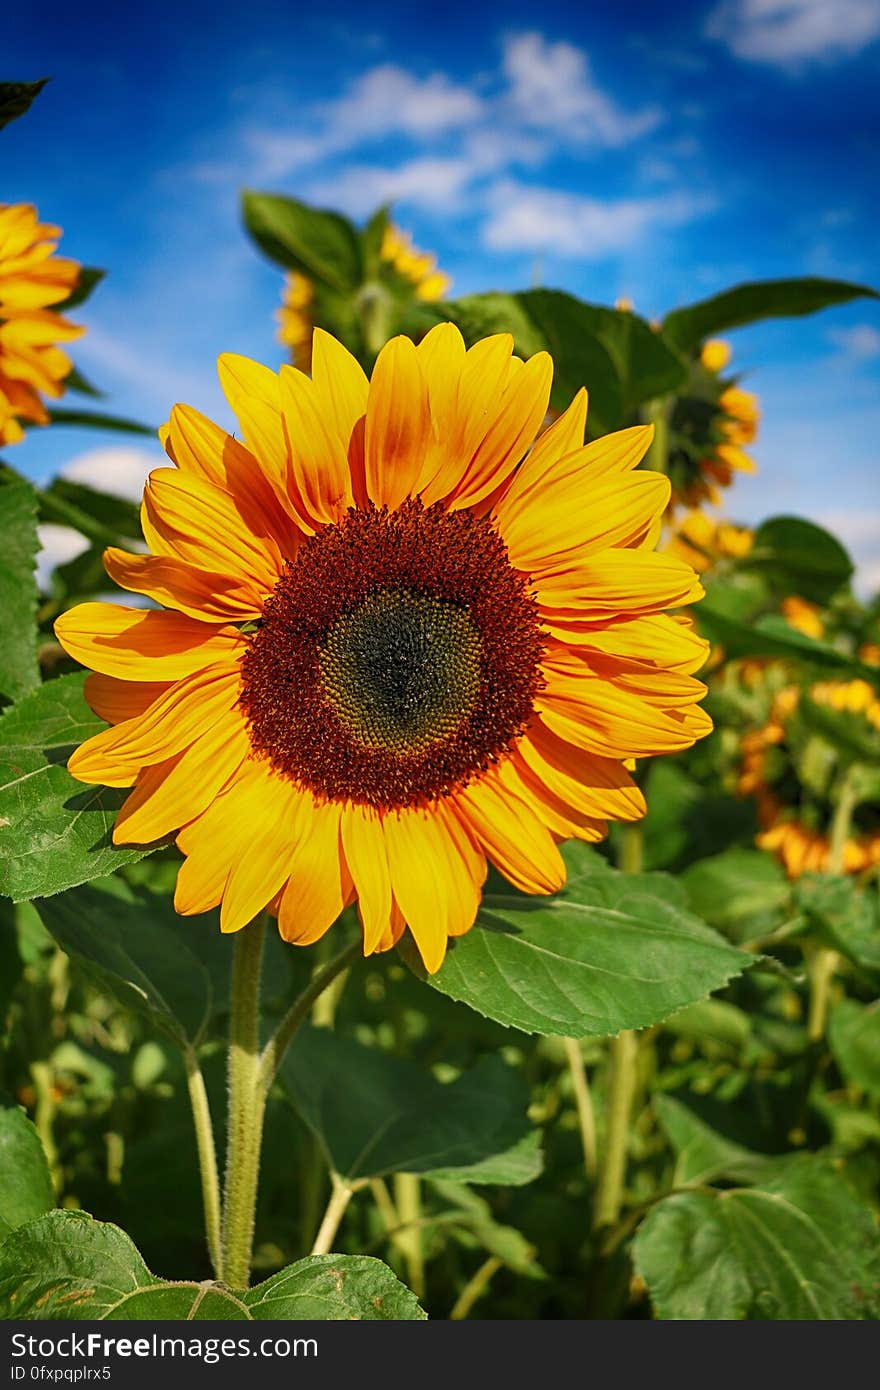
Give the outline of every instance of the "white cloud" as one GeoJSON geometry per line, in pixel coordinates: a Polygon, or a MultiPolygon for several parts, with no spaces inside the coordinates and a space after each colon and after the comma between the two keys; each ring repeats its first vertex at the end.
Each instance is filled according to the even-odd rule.
{"type": "Polygon", "coordinates": [[[424,138],[473,124],[482,116],[483,102],[470,88],[454,83],[444,73],[435,73],[422,80],[395,64],[385,64],[365,72],[338,101],[317,108],[316,114],[326,120],[329,129],[337,139],[356,141],[397,132],[424,138]]]}
{"type": "Polygon", "coordinates": [[[847,358],[861,360],[870,360],[880,355],[880,331],[871,325],[861,324],[846,328],[839,328],[831,330],[828,335],[829,339],[847,358]]]}
{"type": "Polygon", "coordinates": [[[826,62],[854,55],[880,36],[880,0],[725,0],[708,17],[706,31],[709,36],[724,42],[738,58],[788,67],[796,67],[810,61],[826,62]]]}
{"type": "Polygon", "coordinates": [[[710,203],[689,194],[681,194],[605,201],[548,188],[526,186],[509,180],[497,186],[492,195],[493,209],[482,231],[485,244],[492,250],[546,252],[588,261],[614,253],[637,242],[652,227],[680,225],[709,210],[710,203]]]}
{"type": "Polygon", "coordinates": [[[60,470],[60,475],[67,479],[133,502],[140,502],[145,481],[151,470],[168,463],[166,456],[157,448],[155,453],[133,447],[114,446],[90,450],[76,456],[60,470]]]}
{"type": "Polygon", "coordinates": [[[383,202],[403,202],[426,207],[444,207],[463,193],[474,177],[474,165],[466,158],[423,157],[414,159],[394,168],[380,166],[356,165],[341,170],[331,179],[317,181],[308,187],[309,198],[320,203],[331,203],[356,217],[366,216],[383,202]]]}
{"type": "Polygon", "coordinates": [[[38,586],[43,593],[48,591],[51,574],[58,566],[68,563],[89,548],[90,542],[78,532],[69,527],[48,523],[38,527],[38,537],[40,548],[37,555],[35,574],[38,586]]]}
{"type": "Polygon", "coordinates": [[[654,108],[635,113],[624,112],[594,81],[586,52],[567,42],[549,42],[540,33],[530,32],[509,37],[504,45],[503,70],[508,82],[507,100],[519,122],[529,127],[552,128],[570,139],[611,147],[623,145],[656,126],[661,116],[654,108]]]}

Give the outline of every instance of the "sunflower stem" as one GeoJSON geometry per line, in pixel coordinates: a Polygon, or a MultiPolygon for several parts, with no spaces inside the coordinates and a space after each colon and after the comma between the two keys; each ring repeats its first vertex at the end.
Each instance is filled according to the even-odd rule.
{"type": "Polygon", "coordinates": [[[259,1024],[260,981],[266,920],[263,915],[236,934],[232,972],[228,1072],[228,1106],[227,1145],[222,1230],[221,1278],[233,1288],[245,1289],[249,1282],[258,1182],[265,1094],[258,1084],[260,1067],[259,1024]]]}
{"type": "Polygon", "coordinates": [[[590,1184],[594,1183],[598,1170],[595,1117],[588,1077],[580,1044],[574,1038],[564,1038],[563,1041],[577,1109],[586,1176],[590,1184]]]}
{"type": "MultiPolygon", "coordinates": [[[[623,1197],[630,1121],[637,1077],[638,1041],[635,1032],[624,1030],[610,1040],[610,1073],[607,1101],[605,1142],[594,1211],[594,1228],[598,1230],[618,1222],[623,1197]]],[[[638,824],[627,824],[622,831],[619,861],[621,872],[640,873],[643,863],[643,832],[638,824]]]]}
{"type": "MultiPolygon", "coordinates": [[[[809,981],[810,995],[807,1028],[809,1041],[816,1044],[823,1039],[826,1027],[832,981],[839,961],[839,954],[833,949],[821,947],[814,953],[809,966],[809,981]]],[[[834,876],[843,873],[845,850],[851,829],[853,813],[857,803],[856,785],[852,774],[846,773],[840,786],[831,826],[827,874],[834,876]]]]}
{"type": "Polygon", "coordinates": [[[421,1225],[421,1184],[418,1175],[409,1173],[397,1173],[394,1178],[394,1202],[404,1228],[398,1232],[395,1241],[403,1256],[407,1271],[407,1282],[419,1301],[424,1297],[425,1285],[424,1255],[421,1225]]]}
{"type": "Polygon", "coordinates": [[[197,1145],[207,1242],[212,1266],[216,1277],[220,1278],[221,1264],[221,1216],[220,1189],[214,1136],[209,1104],[203,1075],[194,1048],[188,1047],[183,1054],[197,1145]]]}
{"type": "Polygon", "coordinates": [[[260,1054],[257,1081],[261,1095],[265,1099],[288,1048],[299,1028],[305,1021],[318,998],[328,989],[362,952],[362,942],[356,939],[341,950],[313,975],[309,983],[289,1008],[260,1054]]]}
{"type": "Polygon", "coordinates": [[[668,474],[669,434],[669,400],[659,397],[648,404],[647,411],[648,420],[654,427],[654,437],[644,461],[644,467],[664,474],[668,474]]]}
{"type": "Polygon", "coordinates": [[[348,1184],[335,1173],[331,1173],[331,1195],[311,1251],[311,1255],[322,1255],[330,1252],[341,1222],[352,1196],[362,1184],[348,1184]]]}
{"type": "Polygon", "coordinates": [[[458,1297],[449,1315],[449,1320],[463,1320],[467,1318],[476,1302],[485,1291],[497,1271],[503,1267],[503,1260],[496,1256],[490,1256],[478,1268],[458,1297]]]}

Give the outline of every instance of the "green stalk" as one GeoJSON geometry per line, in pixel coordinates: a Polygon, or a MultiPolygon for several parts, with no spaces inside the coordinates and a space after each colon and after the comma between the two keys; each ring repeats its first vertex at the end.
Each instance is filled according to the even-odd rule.
{"type": "Polygon", "coordinates": [[[305,1022],[314,1004],[362,952],[361,940],[355,940],[343,948],[325,965],[316,971],[309,983],[287,1011],[261,1054],[258,1075],[258,1085],[263,1097],[267,1096],[273,1080],[288,1048],[299,1027],[305,1022]]]}
{"type": "MultiPolygon", "coordinates": [[[[594,1215],[594,1226],[597,1230],[616,1223],[619,1217],[624,1189],[630,1120],[637,1079],[638,1042],[635,1033],[625,1030],[610,1040],[610,1073],[607,1104],[605,1146],[600,1170],[594,1215]]],[[[620,855],[620,867],[623,872],[640,873],[643,861],[643,840],[641,826],[629,823],[623,828],[620,855]]]]}
{"type": "Polygon", "coordinates": [[[467,1318],[476,1302],[486,1290],[495,1273],[503,1267],[503,1261],[496,1256],[490,1256],[480,1266],[465,1286],[449,1314],[449,1320],[463,1320],[467,1318]]]}
{"type": "Polygon", "coordinates": [[[650,402],[646,411],[649,422],[654,425],[654,437],[644,461],[644,467],[664,474],[668,472],[669,434],[669,413],[670,401],[665,398],[659,398],[650,402]]]}
{"type": "Polygon", "coordinates": [[[249,1283],[265,1099],[258,1086],[260,1065],[259,1030],[259,1005],[261,969],[266,922],[264,915],[236,934],[232,974],[229,1050],[228,1059],[228,1111],[226,1168],[222,1230],[221,1278],[233,1288],[245,1289],[249,1283]]]}
{"type": "Polygon", "coordinates": [[[188,1047],[183,1054],[197,1145],[207,1242],[212,1265],[216,1277],[220,1278],[221,1262],[221,1214],[220,1189],[214,1135],[208,1099],[203,1075],[194,1048],[188,1047]]]}
{"type": "MultiPolygon", "coordinates": [[[[831,948],[820,948],[814,954],[809,966],[809,980],[810,994],[807,1026],[809,1042],[818,1043],[823,1039],[826,1027],[832,981],[839,962],[839,954],[831,948]]],[[[843,872],[845,848],[850,834],[853,814],[857,803],[857,795],[854,777],[850,771],[843,777],[831,826],[827,874],[838,875],[843,872]]]]}
{"type": "Polygon", "coordinates": [[[598,1168],[595,1119],[590,1087],[580,1043],[572,1038],[564,1038],[563,1042],[576,1103],[586,1176],[591,1185],[595,1180],[598,1168]]]}

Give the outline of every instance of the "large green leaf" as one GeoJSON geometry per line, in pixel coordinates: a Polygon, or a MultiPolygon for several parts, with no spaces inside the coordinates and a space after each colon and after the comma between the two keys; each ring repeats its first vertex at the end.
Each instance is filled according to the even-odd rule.
{"type": "Polygon", "coordinates": [[[86,705],[82,691],[85,676],[79,673],[47,682],[8,710],[0,717],[0,892],[18,901],[49,895],[112,872],[119,866],[141,858],[149,849],[113,847],[110,836],[115,815],[127,792],[85,785],[72,778],[63,765],[73,748],[105,727],[86,705]]]}
{"type": "MultiPolygon", "coordinates": [[[[96,886],[80,886],[35,903],[44,924],[64,951],[78,960],[98,987],[114,995],[122,1004],[142,1014],[180,1046],[198,1041],[212,1012],[213,993],[210,975],[186,941],[169,899],[146,893],[138,894],[115,876],[96,886]]],[[[211,929],[200,922],[188,925],[189,935],[211,929]]]]}
{"type": "Polygon", "coordinates": [[[0,1319],[45,1320],[384,1320],[423,1319],[425,1315],[414,1297],[382,1262],[368,1257],[328,1255],[301,1260],[251,1290],[234,1291],[221,1284],[165,1281],[152,1275],[129,1237],[116,1226],[96,1221],[79,1211],[53,1211],[16,1229],[0,1246],[0,1319]]]}
{"type": "Polygon", "coordinates": [[[42,519],[72,526],[86,536],[105,545],[119,543],[120,539],[141,539],[142,535],[138,506],[130,501],[98,491],[86,485],[61,478],[56,478],[39,496],[40,511],[42,519]]]}
{"type": "Polygon", "coordinates": [[[654,1112],[676,1155],[676,1162],[671,1186],[702,1185],[723,1178],[751,1184],[770,1174],[780,1160],[751,1151],[727,1138],[711,1128],[683,1103],[673,1097],[661,1094],[655,1097],[653,1104],[654,1112]]]}
{"type": "Polygon", "coordinates": [[[267,256],[287,268],[297,270],[342,292],[353,292],[360,285],[362,270],[358,232],[347,219],[334,212],[315,209],[293,198],[246,190],[242,197],[242,213],[247,230],[267,256]]]}
{"type": "Polygon", "coordinates": [[[22,1110],[17,1107],[0,1108],[0,1241],[11,1230],[51,1209],[54,1204],[53,1185],[42,1144],[34,1126],[22,1110]]]}
{"type": "Polygon", "coordinates": [[[694,911],[709,923],[737,941],[750,940],[766,934],[781,922],[784,913],[790,906],[791,888],[783,868],[775,859],[756,849],[734,846],[717,855],[699,861],[685,869],[681,879],[687,891],[694,911]]]}
{"type": "Polygon", "coordinates": [[[849,875],[814,875],[803,875],[798,881],[795,889],[797,905],[805,912],[812,927],[820,932],[830,945],[842,952],[852,962],[863,969],[880,972],[880,897],[875,886],[860,887],[849,875]]]}
{"type": "Polygon", "coordinates": [[[880,1098],[880,1001],[866,1007],[851,999],[842,999],[832,1011],[829,1023],[829,1045],[836,1062],[846,1082],[876,1099],[880,1098]]]}
{"type": "MultiPolygon", "coordinates": [[[[614,1034],[623,1029],[647,1027],[718,989],[743,970],[750,960],[674,901],[667,876],[629,876],[610,871],[572,880],[565,895],[549,899],[487,894],[473,930],[453,944],[440,971],[426,979],[431,986],[499,1022],[526,1032],[578,1037],[614,1034]]],[[[411,953],[408,962],[419,971],[411,953]]]]}
{"type": "Polygon", "coordinates": [[[257,1320],[423,1320],[426,1316],[414,1296],[380,1260],[364,1256],[340,1256],[332,1254],[305,1258],[281,1271],[242,1296],[250,1317],[257,1320]]]}
{"type": "Polygon", "coordinates": [[[436,307],[460,327],[469,344],[488,333],[506,331],[513,334],[518,354],[528,357],[541,349],[551,352],[555,365],[552,402],[558,410],[566,407],[577,390],[586,385],[590,394],[590,433],[596,436],[625,424],[640,403],[675,390],[685,379],[686,366],[675,350],[638,315],[586,303],[562,291],[532,290],[515,294],[491,293],[471,296],[436,307]]]}
{"type": "Polygon", "coordinates": [[[39,683],[36,613],[38,594],[34,571],[39,542],[37,534],[37,501],[34,489],[25,482],[14,482],[0,487],[0,612],[3,616],[3,638],[0,651],[0,696],[16,699],[34,689],[39,683]]]}
{"type": "Polygon", "coordinates": [[[26,113],[35,99],[51,79],[45,78],[36,81],[28,82],[0,81],[0,129],[26,113]]]}
{"type": "Polygon", "coordinates": [[[800,660],[819,667],[859,673],[877,679],[877,674],[827,643],[812,639],[788,625],[782,617],[771,614],[750,622],[734,618],[722,609],[720,593],[716,598],[714,587],[709,586],[706,597],[700,603],[695,614],[700,631],[714,644],[721,645],[728,660],[743,657],[781,657],[800,660]]]}
{"type": "Polygon", "coordinates": [[[520,1077],[497,1057],[488,1057],[453,1083],[443,1085],[416,1065],[320,1028],[301,1031],[283,1064],[282,1075],[302,1117],[321,1141],[333,1170],[348,1181],[403,1171],[438,1174],[472,1182],[517,1184],[530,1181],[540,1173],[541,1161],[537,1138],[527,1120],[528,1091],[520,1077]]]}
{"type": "Polygon", "coordinates": [[[808,520],[792,516],[779,516],[767,519],[756,531],[753,546],[743,564],[764,574],[773,590],[795,594],[822,605],[853,575],[853,564],[845,549],[836,538],[823,528],[808,520]]]}
{"type": "Polygon", "coordinates": [[[880,1246],[873,1214],[850,1190],[843,1179],[819,1158],[804,1156],[790,1160],[775,1177],[758,1187],[673,1195],[660,1202],[643,1223],[634,1244],[634,1264],[646,1283],[658,1318],[677,1320],[870,1320],[880,1315],[880,1246]]]}
{"type": "Polygon", "coordinates": [[[776,317],[800,316],[862,297],[878,298],[877,292],[868,287],[846,282],[816,278],[794,278],[782,280],[744,283],[710,298],[672,311],[664,319],[663,332],[679,347],[686,350],[693,349],[706,337],[760,320],[776,317]]]}
{"type": "Polygon", "coordinates": [[[55,408],[49,410],[50,424],[76,426],[144,436],[154,438],[157,433],[156,427],[113,415],[73,409],[55,408]]]}

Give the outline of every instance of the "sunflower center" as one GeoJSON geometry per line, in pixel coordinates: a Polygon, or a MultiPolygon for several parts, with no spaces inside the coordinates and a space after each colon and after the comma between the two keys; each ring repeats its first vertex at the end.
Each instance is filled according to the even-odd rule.
{"type": "Polygon", "coordinates": [[[328,698],[353,737],[368,747],[393,750],[405,754],[452,735],[474,705],[480,685],[480,636],[465,609],[429,594],[382,590],[368,596],[360,606],[337,619],[320,648],[319,662],[328,698]]]}
{"type": "Polygon", "coordinates": [[[276,770],[329,799],[345,799],[386,809],[428,803],[463,786],[510,750],[531,719],[534,699],[542,684],[540,669],[544,638],[526,577],[511,568],[503,542],[488,520],[411,500],[394,512],[368,507],[355,510],[302,543],[266,603],[261,623],[243,660],[243,702],[254,750],[268,758],[276,770]]]}

